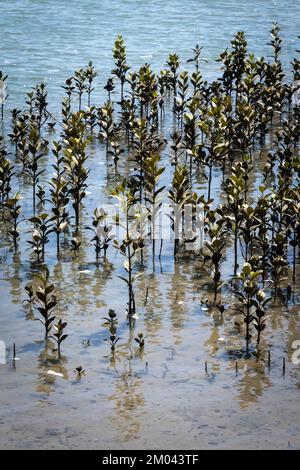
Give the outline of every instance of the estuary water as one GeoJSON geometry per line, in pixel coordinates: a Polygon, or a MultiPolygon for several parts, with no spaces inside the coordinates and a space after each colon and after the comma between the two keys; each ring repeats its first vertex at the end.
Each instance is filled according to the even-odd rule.
{"type": "MultiPolygon", "coordinates": [[[[221,51],[227,47],[235,32],[242,30],[246,32],[250,48],[255,50],[257,56],[266,56],[271,52],[266,45],[269,40],[268,32],[273,21],[278,21],[282,29],[282,35],[284,42],[284,64],[287,68],[297,46],[297,36],[299,32],[300,2],[296,0],[260,0],[254,1],[238,0],[72,0],[0,0],[0,65],[10,76],[10,104],[20,104],[26,90],[40,81],[48,82],[50,95],[54,97],[61,93],[60,86],[76,69],[85,66],[91,59],[100,72],[99,83],[103,85],[113,65],[111,51],[116,34],[122,34],[127,46],[129,63],[135,68],[148,61],[156,71],[163,67],[168,54],[177,51],[183,62],[190,57],[191,49],[197,43],[203,47],[203,56],[209,60],[202,65],[203,75],[208,79],[218,76],[216,60],[221,51]]],[[[97,91],[101,97],[101,88],[97,91]]]]}
{"type": "MultiPolygon", "coordinates": [[[[244,336],[238,332],[243,320],[236,316],[235,301],[230,288],[232,269],[232,252],[230,247],[221,274],[227,284],[222,288],[221,299],[225,306],[225,313],[204,303],[212,296],[210,273],[196,256],[187,256],[175,264],[171,243],[164,244],[161,260],[152,266],[151,249],[145,249],[143,275],[137,281],[135,290],[138,317],[134,331],[129,330],[125,314],[127,291],[118,275],[124,275],[123,262],[113,248],[109,248],[107,258],[95,264],[95,255],[89,233],[82,231],[80,252],[77,257],[70,251],[69,236],[61,258],[57,261],[54,234],[46,247],[46,260],[58,301],[57,314],[68,322],[68,337],[62,346],[62,357],[59,362],[51,347],[43,342],[43,326],[33,319],[35,314],[22,302],[26,296],[24,288],[39,269],[28,251],[31,227],[25,220],[20,226],[21,234],[17,252],[12,249],[1,220],[0,255],[0,338],[6,345],[6,364],[0,364],[0,448],[102,448],[192,449],[199,448],[300,448],[300,365],[292,362],[293,342],[300,339],[299,296],[300,269],[297,264],[297,287],[289,298],[284,288],[270,307],[270,317],[263,335],[261,361],[244,356],[244,336]],[[117,311],[119,343],[115,357],[111,356],[103,319],[111,307],[117,311]],[[146,338],[145,350],[141,354],[134,339],[141,330],[146,338]],[[76,380],[75,368],[81,366],[86,371],[80,380],[76,380]],[[18,361],[11,361],[15,342],[18,361]],[[267,352],[271,350],[271,365],[267,366],[267,352]],[[286,372],[282,371],[282,359],[286,358],[286,372]]],[[[8,109],[25,107],[25,94],[40,81],[47,82],[49,108],[58,117],[64,80],[92,60],[99,74],[95,81],[93,103],[99,107],[106,98],[103,88],[113,66],[112,49],[116,34],[122,34],[126,42],[129,65],[135,70],[147,61],[157,71],[164,67],[168,54],[178,52],[183,68],[190,68],[186,63],[195,44],[203,46],[202,72],[205,79],[212,80],[219,76],[217,57],[229,44],[236,31],[245,30],[250,50],[266,58],[270,52],[268,31],[273,21],[278,21],[282,29],[284,68],[288,76],[290,61],[300,46],[297,37],[299,33],[300,1],[174,0],[0,0],[0,70],[8,74],[8,97],[3,128],[7,131],[11,123],[8,109]]],[[[106,163],[105,146],[95,139],[89,148],[89,166],[88,192],[82,206],[82,226],[90,224],[93,209],[110,201],[110,192],[115,183],[113,166],[106,163]]],[[[17,163],[18,176],[12,182],[21,195],[22,213],[26,219],[32,215],[32,189],[21,173],[21,165],[17,163]]],[[[216,201],[220,201],[221,171],[214,170],[212,192],[216,201]]],[[[47,189],[52,162],[50,154],[41,160],[46,173],[41,180],[47,189]]],[[[253,174],[252,189],[260,185],[263,157],[253,174]]],[[[134,163],[125,159],[120,168],[124,174],[131,174],[134,163]]],[[[162,184],[169,186],[171,177],[170,169],[164,173],[162,184]]],[[[199,179],[196,190],[206,191],[205,181],[199,179]]],[[[44,136],[51,142],[57,135],[44,130],[44,136]]],[[[169,156],[165,150],[161,163],[169,165],[169,156]]],[[[10,159],[14,159],[13,149],[6,138],[10,159]]]]}

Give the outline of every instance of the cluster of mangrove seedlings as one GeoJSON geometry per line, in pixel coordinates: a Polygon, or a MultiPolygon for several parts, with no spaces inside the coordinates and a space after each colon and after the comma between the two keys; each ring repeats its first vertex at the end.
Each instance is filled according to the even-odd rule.
{"type": "MultiPolygon", "coordinates": [[[[47,264],[50,255],[47,246],[54,239],[57,258],[66,263],[70,255],[79,256],[83,245],[84,233],[91,234],[90,242],[94,247],[96,264],[105,259],[114,249],[122,257],[124,272],[119,276],[127,291],[126,309],[130,327],[134,325],[138,309],[135,293],[137,279],[142,276],[150,258],[154,274],[159,245],[159,259],[161,263],[164,236],[158,215],[167,207],[172,237],[174,259],[176,263],[186,262],[189,256],[197,259],[204,276],[211,276],[207,283],[205,295],[209,297],[209,305],[218,308],[231,287],[237,300],[232,313],[238,313],[243,319],[247,350],[255,329],[258,348],[266,324],[268,302],[279,302],[279,294],[293,290],[297,280],[297,269],[300,239],[300,161],[299,157],[300,117],[299,89],[300,79],[300,62],[296,55],[291,64],[291,78],[285,76],[281,60],[282,43],[279,26],[275,24],[271,27],[270,53],[267,59],[249,52],[245,34],[238,31],[228,48],[219,55],[220,78],[209,83],[203,79],[201,72],[202,48],[196,45],[185,69],[184,64],[176,53],[169,54],[164,68],[156,73],[147,62],[134,72],[128,65],[124,40],[118,35],[113,50],[114,67],[104,87],[107,100],[99,107],[93,99],[98,73],[91,62],[65,81],[60,115],[54,116],[49,112],[47,87],[45,83],[38,84],[27,95],[25,109],[12,109],[10,121],[7,111],[2,112],[7,132],[0,136],[0,176],[1,236],[17,253],[20,239],[28,241],[30,261],[38,267],[47,264]],[[101,207],[96,206],[87,224],[86,201],[93,168],[90,149],[98,141],[99,154],[95,158],[106,165],[112,200],[118,200],[119,212],[113,216],[101,207]],[[32,190],[28,205],[27,187],[32,190]]],[[[30,305],[37,304],[47,339],[52,331],[59,353],[66,324],[60,320],[54,325],[56,300],[47,274],[40,274],[38,289],[27,286],[30,305]]],[[[107,321],[111,351],[115,351],[118,340],[116,314],[110,309],[107,321]]],[[[136,339],[140,348],[144,348],[144,337],[141,333],[136,339]]],[[[9,79],[0,71],[2,79],[9,85],[9,79]]]]}

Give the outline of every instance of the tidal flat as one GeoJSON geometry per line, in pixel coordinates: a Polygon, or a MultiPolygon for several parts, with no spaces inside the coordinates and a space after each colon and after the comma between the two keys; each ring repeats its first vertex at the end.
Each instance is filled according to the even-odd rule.
{"type": "Polygon", "coordinates": [[[116,2],[120,8],[91,0],[85,2],[46,2],[43,15],[37,2],[0,2],[4,12],[0,19],[1,59],[0,74],[0,449],[300,449],[300,336],[299,303],[300,193],[299,189],[300,91],[299,33],[295,19],[300,3],[292,0],[288,12],[284,2],[253,2],[253,8],[232,0],[226,4],[190,0],[166,2],[116,2]],[[142,30],[140,26],[146,13],[149,19],[142,30]],[[67,21],[74,9],[73,24],[67,21]]]}

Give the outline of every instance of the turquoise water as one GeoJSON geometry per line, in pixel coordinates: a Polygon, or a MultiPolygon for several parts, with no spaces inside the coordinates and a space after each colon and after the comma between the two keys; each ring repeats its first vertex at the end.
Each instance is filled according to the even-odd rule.
{"type": "Polygon", "coordinates": [[[100,73],[98,80],[97,98],[102,98],[102,87],[113,65],[111,51],[115,37],[119,33],[123,34],[127,45],[129,62],[134,68],[148,61],[157,70],[164,65],[167,54],[174,51],[178,52],[183,62],[189,57],[191,47],[198,43],[204,47],[203,55],[210,61],[202,66],[205,78],[210,79],[217,76],[218,65],[215,61],[220,51],[226,48],[235,31],[244,30],[247,34],[250,48],[255,50],[257,55],[269,55],[269,49],[266,45],[269,39],[268,31],[274,19],[281,25],[284,44],[284,62],[286,67],[293,56],[299,31],[300,0],[258,0],[254,1],[238,0],[219,1],[207,0],[19,0],[0,0],[0,69],[4,69],[9,75],[10,105],[21,105],[25,91],[40,81],[48,82],[50,95],[56,103],[56,95],[61,93],[60,86],[75,69],[85,65],[92,59],[100,73]]]}

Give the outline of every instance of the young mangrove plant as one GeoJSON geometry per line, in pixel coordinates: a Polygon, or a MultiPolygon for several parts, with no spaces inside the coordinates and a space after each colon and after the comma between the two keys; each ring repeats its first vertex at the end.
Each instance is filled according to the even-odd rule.
{"type": "Polygon", "coordinates": [[[12,188],[12,179],[14,175],[14,167],[11,163],[7,157],[7,152],[4,146],[3,142],[3,138],[4,137],[0,136],[0,204],[4,205],[3,204],[9,197],[10,192],[12,188]]]}
{"type": "Polygon", "coordinates": [[[61,344],[68,336],[64,331],[67,326],[67,322],[63,322],[60,318],[59,320],[56,324],[52,324],[55,331],[50,337],[51,338],[55,341],[57,345],[57,349],[58,357],[61,357],[61,344]]]}
{"type": "Polygon", "coordinates": [[[39,128],[34,125],[33,124],[30,128],[28,139],[28,147],[29,151],[28,158],[28,164],[25,169],[25,173],[27,174],[30,179],[32,185],[33,191],[33,212],[35,215],[36,205],[36,189],[41,175],[46,171],[40,168],[39,164],[41,159],[44,155],[42,148],[42,142],[40,138],[39,128]]]}
{"type": "Polygon", "coordinates": [[[191,202],[191,196],[189,184],[189,180],[188,173],[186,165],[177,165],[175,169],[172,182],[172,186],[168,193],[168,197],[172,203],[172,209],[170,217],[172,225],[172,229],[174,233],[174,255],[175,257],[179,249],[180,235],[180,231],[181,225],[184,221],[183,214],[184,206],[190,202],[191,202]]]}
{"type": "Polygon", "coordinates": [[[123,101],[124,95],[124,85],[126,81],[126,75],[130,67],[128,65],[126,61],[126,49],[124,41],[121,35],[118,35],[115,41],[113,51],[113,57],[115,61],[115,67],[111,73],[117,77],[120,81],[121,93],[121,102],[123,101]]]}
{"type": "Polygon", "coordinates": [[[112,196],[118,200],[123,211],[125,219],[123,225],[120,221],[119,224],[124,230],[124,239],[120,242],[115,239],[113,243],[118,252],[125,258],[124,264],[124,268],[127,274],[127,277],[118,276],[126,283],[128,290],[128,316],[130,322],[135,312],[135,301],[133,287],[136,280],[142,273],[133,274],[134,263],[136,259],[137,254],[143,249],[144,243],[138,233],[136,237],[133,232],[135,229],[131,224],[132,210],[138,201],[136,194],[136,187],[132,187],[127,184],[126,180],[125,180],[117,186],[112,192],[112,196]]]}
{"type": "Polygon", "coordinates": [[[111,334],[116,334],[116,330],[118,322],[117,316],[115,311],[113,309],[109,309],[108,316],[109,317],[104,317],[102,318],[106,321],[104,325],[104,326],[108,328],[111,334]]]}
{"type": "Polygon", "coordinates": [[[145,159],[144,163],[145,185],[145,200],[147,204],[148,218],[151,225],[150,232],[150,236],[152,240],[152,248],[153,262],[155,257],[155,243],[157,236],[156,229],[157,215],[162,204],[162,202],[159,196],[166,186],[158,186],[160,177],[164,173],[165,169],[164,167],[159,167],[160,156],[158,154],[154,154],[145,159]]]}
{"type": "Polygon", "coordinates": [[[270,302],[271,298],[271,297],[266,298],[266,295],[264,291],[265,290],[259,289],[256,293],[255,299],[253,299],[253,305],[255,309],[254,312],[254,319],[253,323],[255,328],[257,331],[257,349],[259,346],[261,337],[261,333],[265,328],[265,323],[267,319],[265,307],[268,302],[270,302]]]}
{"type": "Polygon", "coordinates": [[[93,83],[94,83],[94,79],[98,76],[98,73],[93,65],[91,61],[90,61],[85,71],[85,76],[87,84],[86,86],[88,99],[88,108],[91,108],[91,95],[94,90],[93,83]]]}
{"type": "Polygon", "coordinates": [[[249,342],[251,338],[250,326],[254,319],[253,313],[253,309],[256,305],[255,297],[259,289],[256,282],[258,277],[263,273],[260,271],[253,271],[250,263],[245,263],[241,272],[238,277],[242,283],[242,292],[238,291],[234,292],[241,306],[236,309],[244,316],[244,322],[246,325],[246,334],[245,336],[247,353],[249,346],[249,342]]]}
{"type": "Polygon", "coordinates": [[[222,262],[223,253],[226,243],[225,235],[223,227],[222,220],[218,220],[215,224],[210,224],[208,232],[211,241],[206,241],[205,245],[209,253],[204,258],[205,261],[210,261],[212,266],[212,277],[214,284],[214,303],[217,299],[217,294],[220,287],[221,272],[220,270],[222,262]]]}
{"type": "Polygon", "coordinates": [[[88,187],[86,181],[88,177],[89,171],[85,166],[87,158],[86,149],[90,139],[84,137],[85,127],[82,113],[77,113],[72,115],[69,121],[69,128],[65,130],[67,134],[64,164],[68,188],[68,195],[72,198],[72,203],[75,213],[75,229],[77,233],[79,229],[80,205],[86,195],[84,190],[88,187]]]}
{"type": "Polygon", "coordinates": [[[113,238],[110,234],[112,230],[112,226],[107,224],[107,214],[104,210],[100,208],[96,208],[94,211],[92,221],[92,227],[88,226],[84,228],[93,232],[94,236],[91,241],[94,242],[96,257],[97,262],[102,249],[104,253],[104,257],[106,257],[107,250],[110,242],[113,238]]]}
{"type": "Polygon", "coordinates": [[[143,333],[141,332],[139,333],[138,334],[136,338],[134,338],[137,343],[138,343],[140,351],[144,350],[145,342],[145,338],[143,333]]]}
{"type": "Polygon", "coordinates": [[[43,324],[45,331],[45,340],[47,340],[55,320],[55,308],[57,304],[56,297],[54,291],[55,290],[54,285],[49,282],[49,272],[47,268],[41,273],[35,276],[38,284],[36,290],[36,296],[37,300],[38,310],[42,318],[35,319],[39,321],[43,324]]]}
{"type": "Polygon", "coordinates": [[[55,175],[51,178],[50,185],[50,200],[52,215],[51,219],[53,231],[56,233],[56,243],[57,255],[59,258],[60,250],[60,234],[66,231],[69,220],[69,215],[67,211],[68,202],[69,202],[67,181],[65,177],[64,162],[64,156],[61,154],[62,146],[59,142],[53,142],[54,147],[52,151],[56,161],[52,166],[55,171],[55,175]]]}
{"type": "Polygon", "coordinates": [[[17,242],[20,236],[19,225],[22,220],[20,219],[21,211],[21,206],[19,203],[21,197],[18,192],[14,197],[8,199],[4,204],[6,211],[6,215],[4,215],[4,221],[8,224],[9,228],[7,233],[13,242],[14,248],[16,252],[17,249],[17,242]]]}
{"type": "Polygon", "coordinates": [[[104,339],[104,341],[107,341],[110,345],[112,354],[114,355],[116,348],[116,346],[118,342],[121,338],[116,336],[116,334],[110,334],[110,335],[109,339],[104,339]]]}
{"type": "Polygon", "coordinates": [[[48,213],[44,213],[33,217],[28,220],[33,224],[34,228],[32,232],[33,239],[27,242],[33,247],[33,250],[37,257],[38,262],[44,261],[45,253],[45,246],[49,241],[48,235],[53,231],[52,226],[52,221],[48,213]]]}

